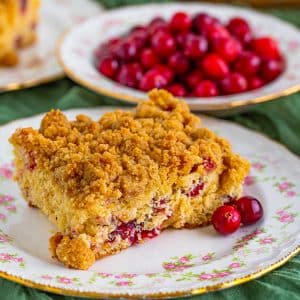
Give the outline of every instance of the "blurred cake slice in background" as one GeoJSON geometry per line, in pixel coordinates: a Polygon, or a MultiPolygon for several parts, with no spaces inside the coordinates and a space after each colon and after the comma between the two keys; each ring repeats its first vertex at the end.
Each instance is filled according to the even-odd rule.
{"type": "Polygon", "coordinates": [[[18,51],[19,49],[33,44],[36,40],[36,28],[38,20],[38,13],[40,5],[40,0],[0,0],[0,66],[13,66],[17,64],[19,60],[18,55],[18,51]]]}

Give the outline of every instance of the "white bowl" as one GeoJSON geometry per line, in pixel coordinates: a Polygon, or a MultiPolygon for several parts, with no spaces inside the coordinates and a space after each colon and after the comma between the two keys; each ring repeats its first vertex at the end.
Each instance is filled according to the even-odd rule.
{"type": "Polygon", "coordinates": [[[295,27],[274,17],[251,10],[226,5],[179,3],[173,4],[152,4],[136,6],[131,6],[111,11],[108,11],[77,26],[64,37],[59,46],[58,52],[59,60],[66,74],[75,81],[99,93],[121,100],[134,103],[147,98],[146,93],[123,86],[100,74],[94,66],[93,54],[98,45],[113,37],[117,37],[127,32],[135,25],[147,24],[153,18],[159,16],[169,19],[173,13],[180,10],[192,14],[200,12],[205,12],[215,16],[225,22],[236,16],[242,17],[248,20],[257,36],[269,35],[277,40],[286,60],[286,69],[277,79],[261,88],[251,91],[234,95],[222,96],[211,98],[185,98],[192,110],[205,111],[227,110],[267,101],[296,92],[300,89],[300,31],[295,27]]]}

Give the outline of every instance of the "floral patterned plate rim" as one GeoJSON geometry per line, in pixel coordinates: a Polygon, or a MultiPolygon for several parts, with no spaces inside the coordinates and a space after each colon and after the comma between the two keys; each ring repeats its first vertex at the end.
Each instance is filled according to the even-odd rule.
{"type": "Polygon", "coordinates": [[[38,28],[38,40],[36,44],[20,51],[21,59],[20,64],[12,68],[0,68],[0,92],[11,90],[15,90],[33,86],[55,80],[64,76],[63,70],[58,63],[55,54],[56,42],[63,33],[72,26],[87,19],[89,17],[97,15],[101,10],[101,6],[90,0],[79,0],[75,1],[69,0],[43,0],[40,13],[40,22],[38,28]],[[84,5],[84,10],[81,9],[84,5]]]}
{"type": "Polygon", "coordinates": [[[207,12],[225,21],[234,16],[241,16],[248,20],[257,34],[262,35],[270,35],[277,39],[280,47],[285,55],[287,63],[286,69],[278,79],[259,89],[235,95],[222,96],[211,98],[185,98],[192,110],[205,111],[226,110],[267,101],[296,92],[300,89],[300,33],[298,29],[290,24],[274,17],[251,10],[233,6],[216,4],[181,3],[163,4],[159,3],[127,7],[106,12],[81,24],[70,31],[60,43],[58,53],[59,61],[67,75],[80,84],[102,94],[124,101],[134,103],[146,98],[146,94],[140,91],[123,86],[101,75],[96,69],[93,62],[93,53],[97,46],[110,38],[118,36],[126,32],[135,25],[146,23],[155,16],[170,17],[176,10],[185,11],[192,14],[202,11],[207,12]]]}
{"type": "MultiPolygon", "coordinates": [[[[202,116],[203,124],[231,141],[233,148],[251,161],[252,169],[245,181],[244,192],[259,198],[264,206],[265,216],[259,223],[242,228],[234,234],[224,237],[216,233],[211,226],[197,229],[167,230],[158,237],[143,244],[132,247],[116,255],[99,260],[87,271],[68,269],[50,258],[48,247],[48,239],[55,229],[38,210],[28,207],[23,199],[16,183],[12,180],[13,166],[12,148],[7,140],[15,129],[21,127],[38,127],[42,116],[36,116],[10,123],[0,128],[0,138],[2,142],[0,156],[0,276],[33,287],[61,294],[96,297],[149,298],[157,297],[184,296],[203,293],[236,285],[260,276],[281,265],[300,251],[300,186],[297,182],[300,174],[300,160],[284,147],[268,139],[262,135],[229,122],[202,116]]],[[[103,113],[117,109],[109,106],[105,108],[67,110],[66,115],[72,119],[78,114],[86,114],[97,120],[103,113]]]]}

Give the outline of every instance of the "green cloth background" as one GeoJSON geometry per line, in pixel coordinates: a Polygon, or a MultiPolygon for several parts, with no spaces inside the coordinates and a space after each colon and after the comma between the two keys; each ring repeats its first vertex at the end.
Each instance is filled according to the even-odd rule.
{"type": "MultiPolygon", "coordinates": [[[[125,104],[93,93],[67,79],[63,79],[56,82],[25,90],[0,94],[0,125],[13,120],[30,116],[47,111],[52,108],[68,109],[82,107],[92,107],[104,105],[123,105],[125,104]]],[[[234,114],[225,118],[263,133],[284,144],[293,152],[300,155],[300,92],[291,96],[267,103],[253,106],[244,113],[234,114]]],[[[277,299],[300,300],[300,254],[281,267],[260,278],[232,288],[191,298],[212,300],[221,299],[237,299],[241,300],[250,299],[262,300],[267,299],[277,299]]],[[[31,299],[38,300],[69,300],[77,298],[56,295],[25,287],[7,280],[0,279],[0,300],[27,300],[31,299]]],[[[267,12],[293,23],[300,28],[300,9],[268,9],[267,12]]],[[[111,8],[130,3],[154,2],[155,1],[135,0],[103,0],[101,1],[107,8],[111,8]]]]}

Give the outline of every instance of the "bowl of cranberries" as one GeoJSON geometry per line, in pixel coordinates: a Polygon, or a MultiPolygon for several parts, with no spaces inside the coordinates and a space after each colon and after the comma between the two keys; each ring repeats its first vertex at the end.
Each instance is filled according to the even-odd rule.
{"type": "Polygon", "coordinates": [[[60,46],[59,57],[65,71],[71,78],[95,91],[124,101],[137,102],[146,98],[146,93],[154,88],[164,88],[175,96],[185,99],[191,109],[207,111],[230,109],[270,100],[297,91],[300,87],[300,74],[298,62],[300,58],[300,32],[291,25],[273,17],[250,10],[224,5],[200,4],[153,4],[124,8],[104,13],[79,25],[66,36],[60,46]]]}

